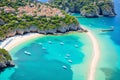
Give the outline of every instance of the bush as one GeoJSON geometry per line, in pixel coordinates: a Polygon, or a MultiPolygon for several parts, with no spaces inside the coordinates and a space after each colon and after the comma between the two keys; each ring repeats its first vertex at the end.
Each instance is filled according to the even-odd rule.
{"type": "Polygon", "coordinates": [[[1,49],[0,47],[0,56],[1,54],[8,60],[12,60],[11,56],[9,55],[8,51],[4,50],[6,49],[1,49]]]}

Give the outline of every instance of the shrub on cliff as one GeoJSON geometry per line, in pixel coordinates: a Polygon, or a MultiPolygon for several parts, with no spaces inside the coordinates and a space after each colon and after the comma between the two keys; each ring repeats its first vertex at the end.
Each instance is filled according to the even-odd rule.
{"type": "Polygon", "coordinates": [[[87,17],[94,17],[92,16],[96,17],[99,16],[100,11],[99,13],[99,7],[95,5],[89,4],[91,5],[84,6],[80,9],[81,15],[87,17]]]}
{"type": "Polygon", "coordinates": [[[9,59],[11,62],[12,59],[9,53],[9,52],[4,49],[1,49],[0,47],[0,62],[2,62],[2,58],[4,58],[8,61],[9,59]]]}

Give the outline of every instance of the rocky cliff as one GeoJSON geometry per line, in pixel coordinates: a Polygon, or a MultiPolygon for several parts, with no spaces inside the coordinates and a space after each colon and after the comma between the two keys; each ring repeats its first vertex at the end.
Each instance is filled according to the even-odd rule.
{"type": "Polygon", "coordinates": [[[116,14],[114,10],[114,4],[112,2],[108,2],[104,3],[105,2],[100,2],[97,4],[93,5],[93,4],[86,6],[82,7],[80,10],[81,15],[87,17],[93,17],[106,16],[110,17],[111,16],[115,16],[116,14]]]}
{"type": "Polygon", "coordinates": [[[0,37],[0,40],[3,40],[9,37],[11,37],[17,35],[23,35],[24,33],[28,33],[33,32],[43,34],[51,34],[64,33],[71,31],[76,31],[81,29],[82,30],[80,26],[81,25],[70,24],[72,25],[68,25],[57,28],[53,29],[45,30],[39,30],[37,26],[32,26],[25,28],[22,29],[18,28],[14,30],[9,31],[6,35],[5,37],[0,37]]]}
{"type": "Polygon", "coordinates": [[[88,17],[92,17],[107,16],[105,17],[115,16],[116,14],[114,10],[114,3],[110,0],[84,0],[86,1],[82,0],[63,0],[65,1],[61,0],[56,0],[58,1],[54,0],[50,0],[50,2],[51,6],[56,7],[57,7],[66,11],[66,12],[79,13],[82,15],[80,16],[88,17]]]}
{"type": "Polygon", "coordinates": [[[0,8],[1,12],[0,13],[0,40],[3,40],[9,37],[13,36],[17,34],[23,35],[21,34],[32,32],[36,32],[42,34],[49,34],[64,33],[70,31],[72,31],[80,29],[79,23],[76,18],[72,16],[57,8],[52,8],[51,6],[39,3],[33,2],[29,2],[25,0],[21,0],[24,2],[20,2],[15,0],[16,1],[1,1],[0,8]],[[11,4],[13,5],[8,5],[6,4],[11,4]],[[18,5],[21,4],[23,5],[18,5]]]}
{"type": "Polygon", "coordinates": [[[4,49],[0,49],[0,71],[7,67],[11,67],[15,66],[13,62],[12,63],[12,59],[8,52],[4,49]]]}

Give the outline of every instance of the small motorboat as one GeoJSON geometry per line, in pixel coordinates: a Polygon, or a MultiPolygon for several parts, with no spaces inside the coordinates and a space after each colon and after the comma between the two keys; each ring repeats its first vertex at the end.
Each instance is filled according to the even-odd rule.
{"type": "Polygon", "coordinates": [[[76,48],[78,48],[78,45],[75,45],[76,48]]]}
{"type": "Polygon", "coordinates": [[[31,55],[31,53],[27,51],[24,51],[25,54],[30,55],[31,55]]]}
{"type": "Polygon", "coordinates": [[[68,59],[67,55],[65,58],[66,59],[68,59]]]}
{"type": "Polygon", "coordinates": [[[64,64],[63,67],[62,65],[63,69],[67,69],[67,68],[64,64]]]}
{"type": "Polygon", "coordinates": [[[42,43],[37,43],[40,45],[42,45],[42,43]]]}
{"type": "Polygon", "coordinates": [[[59,43],[62,45],[64,45],[64,43],[62,42],[59,43]]]}
{"type": "Polygon", "coordinates": [[[44,50],[47,48],[43,47],[41,48],[44,50]]]}
{"type": "Polygon", "coordinates": [[[69,63],[72,63],[72,60],[68,60],[69,63]]]}
{"type": "Polygon", "coordinates": [[[49,44],[52,44],[52,41],[48,41],[49,44]]]}
{"type": "Polygon", "coordinates": [[[66,54],[67,57],[70,57],[70,54],[66,54]]]}

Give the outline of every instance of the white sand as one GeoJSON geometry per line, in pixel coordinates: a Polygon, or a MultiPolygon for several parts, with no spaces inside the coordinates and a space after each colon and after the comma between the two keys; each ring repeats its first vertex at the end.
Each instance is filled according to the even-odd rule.
{"type": "MultiPolygon", "coordinates": [[[[21,36],[17,36],[6,39],[5,41],[1,43],[0,48],[3,48],[9,51],[10,50],[16,46],[23,43],[24,42],[37,37],[44,36],[41,34],[35,33],[31,33],[26,35],[21,36]]],[[[100,54],[99,45],[96,39],[93,34],[89,31],[87,33],[91,40],[93,45],[93,56],[90,66],[90,70],[88,74],[88,80],[95,80],[95,75],[97,63],[98,63],[100,54]]]]}
{"type": "Polygon", "coordinates": [[[1,43],[0,48],[3,48],[9,51],[10,50],[16,46],[23,43],[23,42],[27,41],[31,39],[33,39],[37,37],[44,36],[42,34],[34,33],[30,33],[22,36],[16,36],[9,38],[8,38],[4,41],[1,43]]]}
{"type": "MultiPolygon", "coordinates": [[[[92,42],[93,46],[93,53],[92,57],[93,57],[91,62],[90,65],[90,69],[88,70],[90,70],[88,74],[88,79],[86,80],[95,80],[95,77],[97,64],[99,60],[100,54],[99,45],[96,38],[95,37],[88,29],[88,32],[87,33],[92,42]]],[[[88,67],[89,67],[89,66],[88,65],[88,67]]]]}

